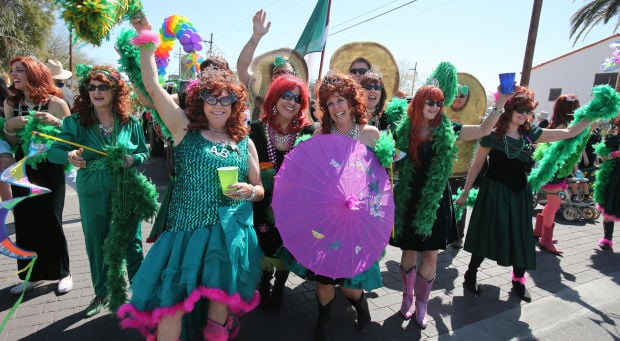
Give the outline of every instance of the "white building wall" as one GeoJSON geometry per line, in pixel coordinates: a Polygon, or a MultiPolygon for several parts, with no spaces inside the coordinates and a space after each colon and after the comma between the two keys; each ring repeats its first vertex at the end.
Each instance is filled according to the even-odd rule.
{"type": "MultiPolygon", "coordinates": [[[[612,56],[613,49],[610,46],[611,43],[620,39],[620,35],[615,35],[606,39],[570,53],[549,62],[541,64],[532,68],[529,88],[536,92],[536,99],[540,102],[535,112],[545,111],[551,114],[553,109],[554,100],[549,100],[550,89],[557,88],[562,89],[560,94],[566,94],[571,93],[576,95],[582,105],[584,105],[592,99],[591,92],[594,82],[595,74],[604,73],[600,68],[601,63],[607,58],[612,56]]],[[[616,69],[608,73],[619,73],[620,69],[616,69]]]]}

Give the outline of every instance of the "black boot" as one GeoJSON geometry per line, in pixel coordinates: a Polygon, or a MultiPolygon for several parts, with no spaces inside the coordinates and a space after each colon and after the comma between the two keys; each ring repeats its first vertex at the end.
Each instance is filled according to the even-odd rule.
{"type": "Polygon", "coordinates": [[[477,275],[476,270],[474,270],[468,269],[465,274],[464,277],[463,287],[467,290],[471,292],[476,295],[476,296],[480,294],[480,287],[478,283],[477,282],[477,275]]]}
{"type": "Polygon", "coordinates": [[[289,271],[285,270],[279,270],[275,272],[275,277],[274,284],[271,296],[271,305],[274,307],[281,307],[283,300],[283,292],[287,279],[289,275],[289,271]]]}
{"type": "Polygon", "coordinates": [[[368,303],[363,291],[360,298],[356,303],[353,299],[348,298],[349,301],[353,306],[356,310],[357,316],[357,326],[360,331],[366,332],[370,326],[371,322],[371,317],[369,312],[368,303]]]}
{"type": "Polygon", "coordinates": [[[517,280],[513,280],[512,282],[513,288],[512,286],[512,291],[524,301],[529,302],[527,303],[531,302],[531,296],[529,292],[526,288],[524,284],[517,280]]]}
{"type": "Polygon", "coordinates": [[[318,312],[318,316],[317,323],[315,331],[315,339],[318,341],[325,341],[329,340],[329,329],[328,327],[331,316],[330,314],[333,301],[333,299],[323,306],[319,302],[317,296],[318,312]]]}
{"type": "Polygon", "coordinates": [[[271,301],[271,291],[272,287],[271,280],[273,277],[273,270],[263,270],[260,285],[259,283],[260,302],[259,306],[262,308],[269,306],[271,301]]]}

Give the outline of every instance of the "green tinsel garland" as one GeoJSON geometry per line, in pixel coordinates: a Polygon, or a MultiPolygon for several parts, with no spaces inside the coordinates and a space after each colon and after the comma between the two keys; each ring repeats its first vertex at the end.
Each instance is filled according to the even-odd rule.
{"type": "MultiPolygon", "coordinates": [[[[620,166],[619,159],[617,158],[612,158],[601,163],[596,173],[596,179],[593,185],[593,197],[594,201],[604,207],[606,189],[607,191],[610,177],[613,172],[615,167],[620,166]]],[[[598,157],[605,158],[609,157],[610,153],[613,152],[612,148],[608,147],[604,141],[594,144],[594,150],[598,157]]]]}
{"type": "MultiPolygon", "coordinates": [[[[427,173],[428,177],[422,189],[417,207],[413,208],[407,206],[410,200],[411,191],[410,186],[413,176],[416,171],[413,161],[408,157],[404,158],[398,162],[400,182],[394,189],[396,210],[395,215],[395,226],[403,226],[407,223],[403,221],[405,211],[412,208],[415,212],[415,217],[410,223],[417,235],[427,236],[432,233],[432,228],[436,219],[436,212],[439,207],[441,198],[449,176],[452,174],[452,162],[456,158],[457,150],[455,143],[457,137],[454,132],[452,122],[442,113],[441,122],[437,127],[431,130],[433,138],[433,148],[435,155],[431,160],[431,164],[427,173]]],[[[408,150],[409,141],[410,121],[406,115],[397,128],[396,133],[396,147],[400,150],[408,150]]]]}
{"type": "MultiPolygon", "coordinates": [[[[49,149],[54,142],[54,140],[45,138],[38,135],[33,135],[32,132],[35,131],[54,136],[58,135],[61,129],[53,125],[44,124],[33,116],[33,111],[27,116],[23,116],[27,121],[23,129],[21,129],[17,132],[19,140],[23,142],[21,146],[24,155],[28,155],[31,142],[38,144],[46,145],[49,149]]],[[[37,164],[46,160],[47,158],[47,150],[33,157],[28,158],[26,162],[29,165],[34,169],[37,169],[37,164]]]]}
{"type": "MultiPolygon", "coordinates": [[[[479,190],[476,188],[472,188],[468,194],[465,205],[462,207],[455,204],[454,205],[455,216],[457,223],[461,219],[465,209],[465,207],[473,207],[475,203],[479,190]]],[[[452,199],[454,203],[458,199],[462,192],[462,188],[458,188],[457,193],[452,195],[452,199]]]]}
{"type": "MultiPolygon", "coordinates": [[[[558,141],[552,144],[548,149],[546,154],[540,161],[537,168],[533,169],[528,179],[534,192],[538,191],[541,186],[549,182],[558,171],[560,167],[572,154],[577,152],[578,147],[582,145],[584,140],[589,133],[587,128],[575,137],[570,139],[558,141]]],[[[620,95],[612,88],[608,85],[600,85],[594,87],[592,91],[593,99],[586,105],[576,110],[574,115],[574,119],[569,126],[572,126],[584,119],[595,121],[601,119],[610,119],[616,116],[620,108],[620,95]]]]}
{"type": "MultiPolygon", "coordinates": [[[[140,56],[139,48],[131,43],[131,39],[138,34],[133,30],[122,30],[120,33],[115,45],[120,55],[119,64],[120,64],[119,71],[125,72],[127,74],[130,81],[141,94],[152,101],[150,96],[146,90],[143,82],[141,73],[140,56]]],[[[171,132],[164,123],[157,111],[154,109],[150,109],[151,115],[153,119],[161,128],[162,135],[167,139],[173,140],[171,132]]]]}
{"type": "Polygon", "coordinates": [[[119,306],[127,301],[126,282],[122,268],[128,243],[134,236],[132,228],[127,228],[129,224],[137,220],[147,220],[153,218],[157,212],[158,203],[157,199],[158,195],[153,183],[142,174],[138,172],[135,167],[123,168],[123,156],[127,155],[124,146],[117,145],[106,150],[107,155],[104,160],[111,171],[112,181],[114,185],[112,197],[111,222],[110,231],[104,242],[104,262],[108,267],[106,284],[110,297],[109,310],[115,312],[119,306]]]}

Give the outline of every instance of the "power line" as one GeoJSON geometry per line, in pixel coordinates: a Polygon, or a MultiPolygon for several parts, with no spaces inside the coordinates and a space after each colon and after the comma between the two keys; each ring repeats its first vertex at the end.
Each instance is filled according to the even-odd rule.
{"type": "Polygon", "coordinates": [[[374,12],[378,10],[386,7],[391,4],[395,2],[397,2],[400,0],[395,0],[391,2],[378,7],[366,12],[356,16],[350,19],[348,19],[332,27],[334,29],[354,20],[361,17],[374,12]]]}
{"type": "Polygon", "coordinates": [[[371,21],[384,15],[391,12],[408,5],[417,1],[418,0],[412,0],[412,1],[396,7],[390,10],[386,11],[368,19],[353,25],[347,27],[341,30],[328,34],[328,37],[339,33],[360,25],[367,22],[371,21]]]}

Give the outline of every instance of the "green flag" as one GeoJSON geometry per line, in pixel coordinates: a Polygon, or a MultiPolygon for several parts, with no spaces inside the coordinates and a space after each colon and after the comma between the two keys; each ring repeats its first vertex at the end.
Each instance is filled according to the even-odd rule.
{"type": "Polygon", "coordinates": [[[306,26],[295,48],[295,50],[303,56],[309,53],[322,51],[325,45],[328,29],[329,0],[318,0],[318,1],[306,26]]]}

